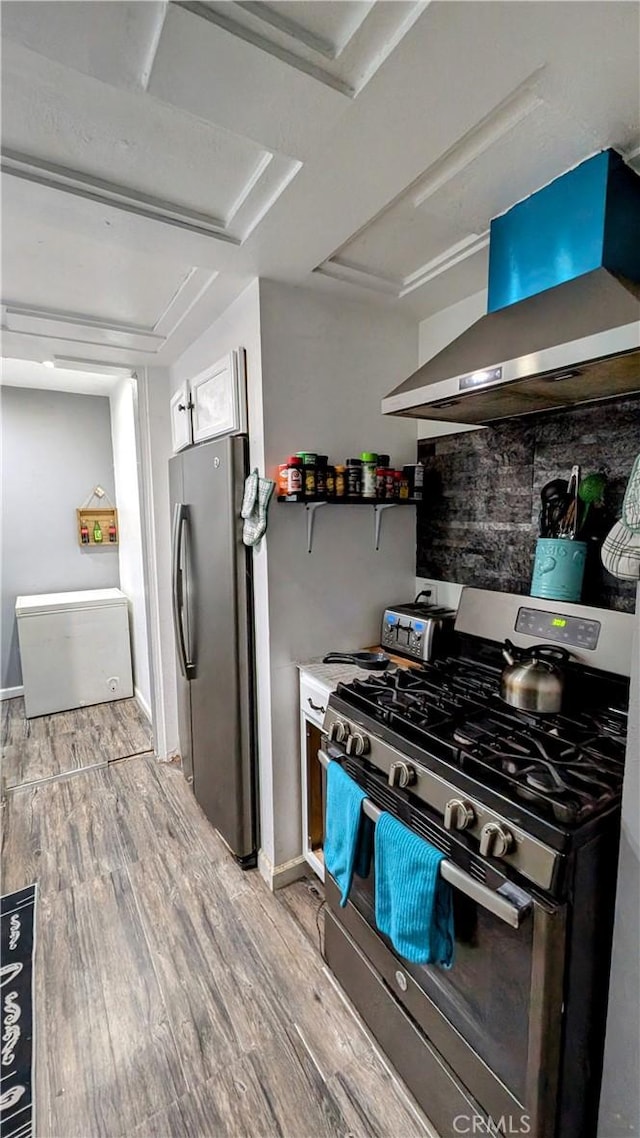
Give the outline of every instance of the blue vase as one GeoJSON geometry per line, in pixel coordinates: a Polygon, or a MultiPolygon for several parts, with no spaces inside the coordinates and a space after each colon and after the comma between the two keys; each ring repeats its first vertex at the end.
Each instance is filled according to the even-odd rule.
{"type": "Polygon", "coordinates": [[[586,543],[565,538],[541,538],[537,540],[530,595],[536,597],[575,602],[580,602],[587,547],[586,543]]]}

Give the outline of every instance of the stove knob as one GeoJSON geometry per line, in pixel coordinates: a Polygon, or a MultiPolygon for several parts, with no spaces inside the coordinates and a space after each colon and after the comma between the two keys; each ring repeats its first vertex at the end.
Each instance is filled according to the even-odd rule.
{"type": "Polygon", "coordinates": [[[482,829],[480,836],[480,852],[481,856],[503,857],[510,851],[514,843],[514,839],[510,831],[500,824],[496,822],[488,822],[482,829]]]}
{"type": "Polygon", "coordinates": [[[391,764],[388,775],[388,785],[393,787],[396,786],[401,788],[405,788],[412,785],[416,782],[416,771],[411,765],[403,761],[398,761],[391,764]]]}
{"type": "Polygon", "coordinates": [[[346,744],[346,751],[347,755],[361,756],[367,754],[370,749],[370,743],[368,737],[359,732],[355,732],[348,737],[346,744]]]}
{"type": "Polygon", "coordinates": [[[460,799],[452,799],[447,802],[444,811],[444,827],[448,830],[462,831],[475,822],[475,813],[472,807],[460,799]]]}
{"type": "Polygon", "coordinates": [[[329,732],[329,741],[342,742],[348,739],[350,732],[350,728],[349,724],[341,720],[336,720],[330,725],[329,732]]]}

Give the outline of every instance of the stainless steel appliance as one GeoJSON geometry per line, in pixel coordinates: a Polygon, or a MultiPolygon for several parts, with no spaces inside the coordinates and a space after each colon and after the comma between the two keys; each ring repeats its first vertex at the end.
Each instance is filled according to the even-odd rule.
{"type": "Polygon", "coordinates": [[[247,468],[247,438],[238,436],[222,438],[187,449],[169,461],[170,492],[172,508],[172,603],[178,665],[178,697],[180,744],[184,772],[203,810],[241,864],[248,867],[256,864],[255,741],[253,683],[253,642],[251,612],[251,555],[242,543],[240,511],[247,468]]]}
{"type": "Polygon", "coordinates": [[[356,876],[347,907],[341,909],[336,884],[328,877],[325,959],[443,1138],[472,1133],[527,1134],[535,1138],[590,1138],[596,1130],[615,890],[633,617],[576,605],[561,606],[533,598],[464,589],[450,656],[423,666],[341,684],[328,702],[320,761],[338,760],[366,792],[365,810],[374,820],[381,809],[392,813],[447,855],[440,870],[455,892],[456,957],[451,970],[408,964],[375,927],[375,870],[365,879],[356,876]],[[508,707],[501,698],[502,642],[508,635],[526,649],[548,630],[578,657],[566,665],[563,713],[545,716],[508,707]]]}
{"type": "Polygon", "coordinates": [[[381,627],[381,645],[384,650],[408,658],[423,661],[427,661],[446,650],[447,640],[453,630],[455,611],[425,603],[416,602],[387,608],[383,615],[381,627]]]}
{"type": "Polygon", "coordinates": [[[640,177],[614,151],[607,150],[593,156],[490,222],[488,312],[381,401],[384,414],[477,424],[633,393],[640,389],[640,177]]]}

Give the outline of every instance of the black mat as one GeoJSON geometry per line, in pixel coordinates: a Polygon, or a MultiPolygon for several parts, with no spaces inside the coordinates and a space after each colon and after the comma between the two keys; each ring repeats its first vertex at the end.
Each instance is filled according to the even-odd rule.
{"type": "Polygon", "coordinates": [[[1,1138],[31,1138],[34,1132],[33,1075],[33,958],[35,943],[35,917],[36,885],[31,885],[25,889],[2,897],[0,903],[1,961],[1,993],[0,1132],[1,1138]]]}

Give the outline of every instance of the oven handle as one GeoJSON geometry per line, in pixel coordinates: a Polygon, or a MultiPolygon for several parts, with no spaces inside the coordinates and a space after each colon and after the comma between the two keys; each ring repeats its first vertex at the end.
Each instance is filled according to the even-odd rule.
{"type": "MultiPolygon", "coordinates": [[[[523,919],[529,912],[533,904],[532,899],[525,891],[508,882],[502,888],[508,893],[511,900],[484,885],[460,868],[452,861],[445,859],[440,863],[440,874],[451,886],[463,893],[511,927],[518,929],[523,919]]],[[[383,812],[368,798],[363,800],[363,811],[375,824],[383,812]]],[[[318,758],[322,766],[327,769],[331,761],[336,761],[322,750],[318,750],[318,758]]]]}

